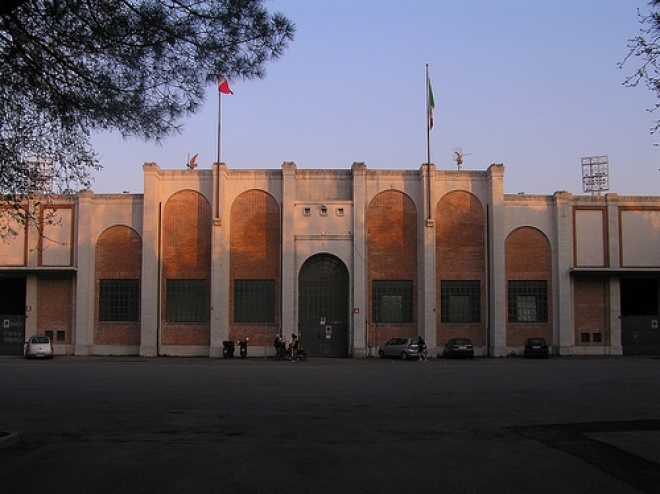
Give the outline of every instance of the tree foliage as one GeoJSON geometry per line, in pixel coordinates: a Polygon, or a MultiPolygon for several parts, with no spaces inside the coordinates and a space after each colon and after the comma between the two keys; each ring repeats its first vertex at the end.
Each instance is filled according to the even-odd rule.
{"type": "MultiPolygon", "coordinates": [[[[632,64],[634,60],[638,62],[635,71],[625,79],[624,84],[633,87],[642,84],[655,93],[657,99],[660,100],[660,0],[650,0],[649,5],[649,12],[645,13],[639,12],[641,27],[638,35],[628,41],[629,53],[619,65],[621,67],[628,63],[632,64]]],[[[660,120],[656,120],[651,129],[651,133],[657,132],[660,128],[660,120]]],[[[660,102],[658,102],[649,111],[660,109],[660,102]]]]}
{"type": "Polygon", "coordinates": [[[203,102],[205,89],[221,75],[231,79],[262,78],[267,62],[281,56],[296,29],[291,21],[279,13],[270,14],[264,6],[264,0],[3,0],[0,4],[0,189],[6,203],[36,191],[68,192],[89,186],[92,172],[99,165],[89,140],[93,131],[113,131],[150,140],[159,140],[179,130],[182,117],[197,112],[203,102]]]}

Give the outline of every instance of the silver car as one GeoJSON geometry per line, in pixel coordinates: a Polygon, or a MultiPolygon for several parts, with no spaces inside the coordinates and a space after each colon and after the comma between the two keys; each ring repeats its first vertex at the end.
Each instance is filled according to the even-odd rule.
{"type": "Polygon", "coordinates": [[[41,335],[30,337],[26,345],[25,356],[27,358],[48,358],[52,359],[54,356],[53,345],[50,337],[41,335]]]}
{"type": "Polygon", "coordinates": [[[380,347],[378,353],[380,358],[385,358],[385,357],[406,359],[411,358],[416,358],[418,355],[418,342],[419,338],[415,337],[399,337],[390,339],[386,344],[380,347]]]}

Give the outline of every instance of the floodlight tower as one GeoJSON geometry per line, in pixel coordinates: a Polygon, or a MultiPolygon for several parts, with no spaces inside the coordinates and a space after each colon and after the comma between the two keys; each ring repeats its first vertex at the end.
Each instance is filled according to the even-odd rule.
{"type": "Polygon", "coordinates": [[[609,161],[608,156],[593,156],[591,157],[585,157],[581,158],[582,174],[583,192],[590,192],[593,196],[595,192],[599,197],[602,191],[609,191],[609,161]]]}

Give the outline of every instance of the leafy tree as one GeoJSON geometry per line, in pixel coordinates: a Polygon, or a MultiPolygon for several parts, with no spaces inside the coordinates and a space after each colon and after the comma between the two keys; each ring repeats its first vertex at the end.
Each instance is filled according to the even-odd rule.
{"type": "MultiPolygon", "coordinates": [[[[650,0],[648,13],[639,13],[641,26],[640,33],[628,41],[629,53],[618,66],[622,67],[633,59],[639,60],[639,65],[633,73],[625,79],[624,84],[633,87],[643,84],[654,93],[659,100],[660,98],[660,0],[650,0]]],[[[656,121],[651,129],[651,133],[657,132],[660,128],[660,119],[656,121]]],[[[660,101],[649,110],[654,111],[660,107],[660,101]]]]}
{"type": "Polygon", "coordinates": [[[264,0],[1,0],[0,5],[0,193],[4,194],[0,204],[13,205],[30,194],[42,191],[69,192],[89,186],[92,172],[100,166],[90,142],[91,133],[97,131],[119,131],[125,136],[135,136],[149,140],[158,140],[178,131],[182,117],[197,112],[203,102],[205,89],[221,75],[231,79],[263,78],[266,62],[280,57],[296,31],[294,24],[280,13],[270,14],[263,5],[264,0]]]}

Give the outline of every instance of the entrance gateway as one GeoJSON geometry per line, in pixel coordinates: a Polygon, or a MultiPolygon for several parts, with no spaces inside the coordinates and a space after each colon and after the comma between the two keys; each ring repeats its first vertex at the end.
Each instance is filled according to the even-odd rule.
{"type": "Polygon", "coordinates": [[[623,278],[620,283],[621,291],[621,324],[623,355],[660,355],[660,321],[658,279],[654,277],[647,278],[623,278]]]}
{"type": "Polygon", "coordinates": [[[12,277],[4,278],[0,278],[0,355],[23,355],[25,338],[26,279],[24,277],[16,278],[12,277]]]}
{"type": "Polygon", "coordinates": [[[307,259],[300,270],[298,288],[298,300],[299,334],[301,345],[310,357],[348,357],[349,335],[349,278],[348,271],[344,263],[338,257],[328,254],[318,254],[307,259]]]}

